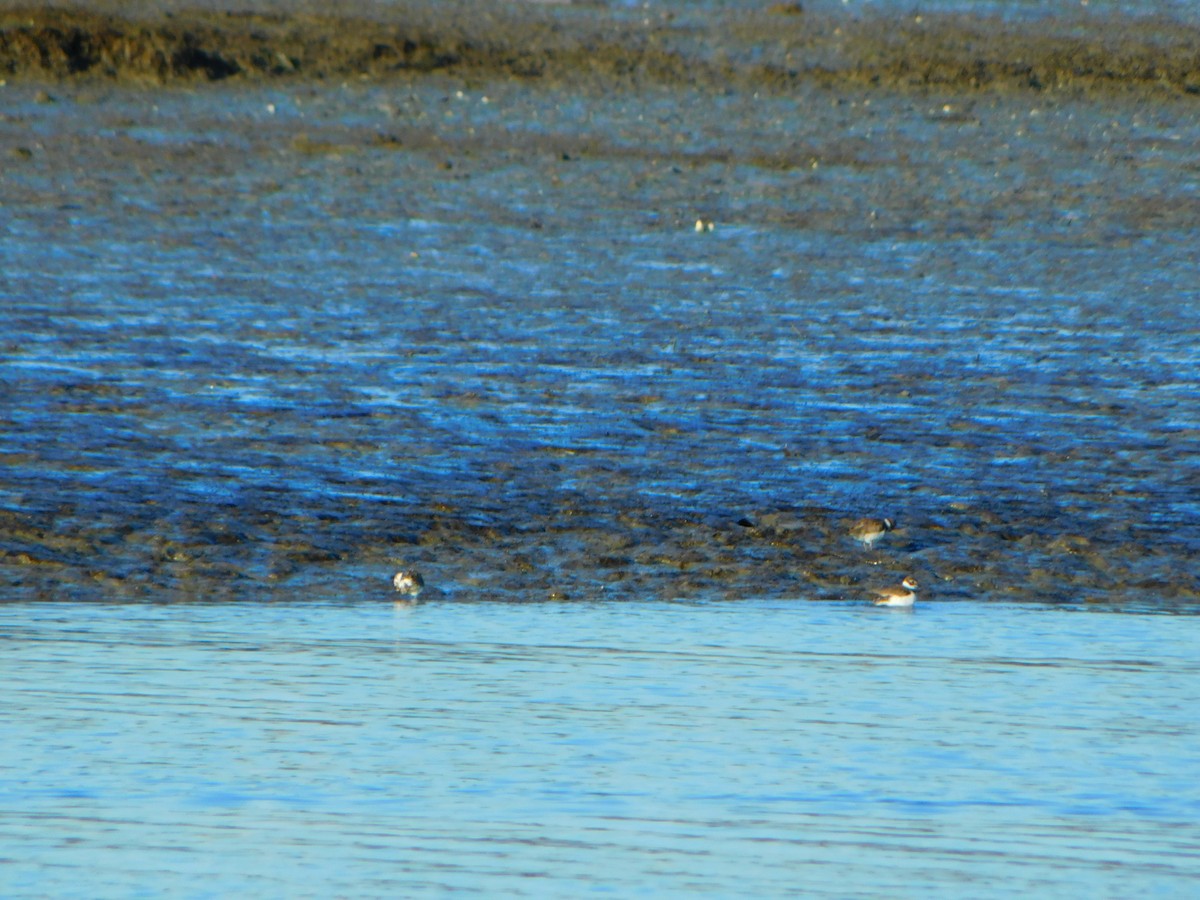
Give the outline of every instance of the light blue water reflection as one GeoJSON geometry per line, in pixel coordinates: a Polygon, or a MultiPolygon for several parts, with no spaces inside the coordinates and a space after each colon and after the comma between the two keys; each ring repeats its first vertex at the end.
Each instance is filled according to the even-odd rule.
{"type": "Polygon", "coordinates": [[[431,894],[458,889],[495,895],[812,894],[845,897],[894,895],[1188,896],[1200,874],[1196,641],[1187,617],[1055,611],[1031,606],[930,603],[906,613],[854,605],[746,600],[735,604],[514,604],[434,602],[409,609],[371,603],[268,605],[0,605],[0,693],[6,722],[0,752],[0,892],[7,896],[366,896],[431,894]]]}

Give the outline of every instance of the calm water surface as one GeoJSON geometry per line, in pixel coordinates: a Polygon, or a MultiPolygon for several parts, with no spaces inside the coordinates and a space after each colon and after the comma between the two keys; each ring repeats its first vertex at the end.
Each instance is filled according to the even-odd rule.
{"type": "Polygon", "coordinates": [[[808,892],[833,896],[1190,896],[1200,875],[1196,638],[1173,616],[1074,612],[1046,607],[933,603],[905,612],[847,604],[746,600],[739,603],[513,604],[436,602],[411,608],[375,603],[0,606],[0,683],[7,735],[0,751],[0,880],[5,896],[377,896],[465,891],[530,895],[808,892]]]}

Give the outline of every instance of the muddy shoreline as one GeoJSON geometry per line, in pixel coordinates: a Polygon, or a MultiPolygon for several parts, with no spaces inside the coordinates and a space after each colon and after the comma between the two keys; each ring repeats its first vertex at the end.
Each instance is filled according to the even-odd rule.
{"type": "Polygon", "coordinates": [[[699,22],[664,13],[629,21],[603,5],[539,4],[497,6],[482,14],[470,5],[410,2],[363,8],[353,16],[275,11],[269,4],[248,13],[181,6],[159,10],[93,4],[88,7],[0,5],[0,78],[56,81],[90,79],[149,84],[259,80],[387,79],[436,72],[483,78],[521,78],[604,88],[615,84],[786,92],[803,83],[896,89],[1068,91],[1083,95],[1137,92],[1200,95],[1200,28],[1167,19],[1061,16],[1022,22],[969,16],[837,17],[806,12],[797,4],[767,4],[750,15],[718,15],[699,22]]]}
{"type": "Polygon", "coordinates": [[[1200,83],[1196,28],[1160,20],[832,19],[778,5],[748,16],[639,16],[630,7],[400,3],[341,19],[259,3],[238,14],[198,6],[94,4],[69,11],[0,4],[0,205],[7,217],[0,408],[0,585],[10,598],[136,601],[389,597],[393,571],[420,568],[434,596],[522,601],[773,596],[863,601],[870,587],[912,571],[938,600],[1022,600],[1194,612],[1200,599],[1189,496],[1198,432],[1184,402],[1192,349],[1171,341],[1190,327],[1195,222],[1193,93],[1200,83]],[[846,537],[848,521],[865,514],[895,516],[901,526],[870,553],[846,537]],[[718,225],[702,237],[692,227],[700,216],[718,225]]]}
{"type": "Polygon", "coordinates": [[[1064,531],[1054,517],[954,505],[933,516],[903,523],[879,546],[868,550],[848,536],[849,517],[837,510],[795,506],[740,515],[735,510],[689,515],[628,506],[608,512],[586,502],[521,522],[454,509],[399,513],[384,506],[347,502],[287,513],[271,507],[197,510],[117,525],[63,508],[48,516],[0,511],[0,568],[26,598],[122,601],[290,600],[301,584],[303,598],[392,598],[390,576],[397,568],[416,567],[431,581],[423,599],[450,598],[529,602],[639,599],[647,596],[736,600],[751,596],[861,602],[894,571],[920,571],[935,600],[1021,601],[1034,590],[1041,601],[1177,611],[1193,610],[1200,597],[1195,580],[1172,570],[1169,561],[1145,551],[1146,533],[1123,526],[1078,533],[1064,531]],[[1008,579],[1014,565],[1027,574],[1023,584],[1008,579]]]}

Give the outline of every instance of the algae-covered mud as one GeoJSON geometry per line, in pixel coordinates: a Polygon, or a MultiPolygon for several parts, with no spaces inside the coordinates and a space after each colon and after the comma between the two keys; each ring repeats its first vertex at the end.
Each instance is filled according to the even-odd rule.
{"type": "Polygon", "coordinates": [[[907,88],[934,85],[964,90],[999,86],[1108,92],[1151,88],[1200,93],[1200,24],[1131,9],[1125,17],[1081,7],[1076,13],[1048,17],[1033,3],[1022,17],[1023,4],[963,4],[974,16],[932,5],[914,11],[901,4],[748,2],[672,3],[409,2],[354,4],[349,12],[330,12],[328,4],[259,2],[226,9],[198,3],[137,4],[97,2],[67,7],[8,3],[0,6],[0,71],[20,76],[107,78],[140,81],[358,77],[383,78],[401,73],[448,71],[482,77],[518,77],[582,83],[609,81],[787,91],[803,81],[907,88]]]}
{"type": "Polygon", "coordinates": [[[1194,611],[1200,472],[1197,125],[1195,39],[1187,20],[902,14],[879,5],[860,17],[815,4],[524,4],[379,5],[351,20],[264,4],[234,13],[208,7],[90,6],[67,11],[0,6],[0,588],[6,598],[171,600],[387,595],[396,568],[419,568],[433,597],[500,599],[768,596],[840,601],[915,574],[923,601],[1000,599],[1194,611]],[[892,516],[898,526],[868,549],[846,533],[858,515],[892,516]]]}

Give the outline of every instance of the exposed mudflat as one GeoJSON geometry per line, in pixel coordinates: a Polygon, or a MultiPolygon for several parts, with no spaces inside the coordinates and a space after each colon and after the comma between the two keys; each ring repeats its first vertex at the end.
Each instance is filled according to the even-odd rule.
{"type": "Polygon", "coordinates": [[[614,82],[717,89],[786,91],[803,82],[900,88],[1069,90],[1085,93],[1139,90],[1198,93],[1200,86],[1200,27],[1160,17],[1120,17],[1086,12],[1019,19],[956,14],[872,13],[860,16],[806,10],[801,4],[781,3],[689,7],[669,5],[401,2],[354,5],[355,14],[329,14],[316,4],[241,4],[235,12],[194,4],[91,4],[69,7],[11,4],[0,5],[0,72],[11,76],[59,79],[89,77],[141,82],[243,79],[386,77],[434,71],[488,78],[517,77],[595,86],[614,82]]]}
{"type": "Polygon", "coordinates": [[[912,571],[933,600],[1021,600],[1195,610],[1200,423],[1196,402],[1200,201],[1194,31],[1153,19],[838,18],[780,6],[642,9],[588,5],[395,4],[352,18],[194,10],[114,13],[95,3],[89,12],[3,11],[0,21],[0,231],[0,586],[8,597],[59,599],[252,599],[360,594],[385,598],[396,567],[421,568],[435,595],[488,599],[777,596],[853,600],[912,571]],[[848,521],[863,514],[895,516],[899,527],[870,552],[846,537],[848,521]]]}

